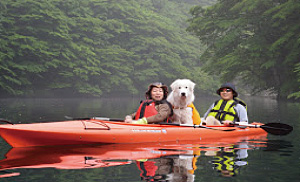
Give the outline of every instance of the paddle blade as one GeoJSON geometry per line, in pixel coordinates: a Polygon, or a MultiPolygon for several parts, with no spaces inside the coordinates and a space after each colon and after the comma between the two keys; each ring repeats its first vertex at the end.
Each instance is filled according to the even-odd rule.
{"type": "Polygon", "coordinates": [[[13,123],[5,119],[1,118],[0,117],[0,122],[3,122],[8,124],[12,124],[13,126],[13,123]]]}
{"type": "Polygon", "coordinates": [[[281,123],[268,123],[264,125],[262,125],[259,127],[263,129],[267,132],[275,135],[286,135],[290,133],[293,129],[293,127],[289,125],[281,123]]]}

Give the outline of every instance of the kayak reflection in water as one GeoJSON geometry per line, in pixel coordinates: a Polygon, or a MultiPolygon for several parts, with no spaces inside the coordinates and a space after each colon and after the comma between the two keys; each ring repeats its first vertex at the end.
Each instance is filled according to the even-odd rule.
{"type": "Polygon", "coordinates": [[[142,124],[150,124],[154,123],[167,122],[169,121],[169,117],[172,116],[173,112],[171,104],[166,100],[168,93],[168,87],[160,82],[156,82],[149,85],[148,89],[145,94],[146,100],[142,101],[138,109],[135,113],[126,116],[124,121],[127,123],[142,124]]]}
{"type": "MultiPolygon", "coordinates": [[[[232,177],[238,174],[238,169],[242,166],[244,166],[248,164],[245,160],[248,156],[247,150],[248,146],[246,143],[242,143],[235,147],[234,145],[230,147],[223,147],[219,148],[220,150],[215,152],[214,158],[211,162],[213,165],[213,169],[214,169],[221,173],[221,176],[226,177],[232,177]]],[[[211,152],[210,154],[206,154],[211,156],[211,152]]]]}
{"type": "Polygon", "coordinates": [[[193,182],[194,180],[194,171],[197,169],[196,164],[198,156],[192,154],[188,155],[170,156],[167,158],[160,158],[148,160],[141,160],[137,161],[137,165],[140,171],[141,171],[140,175],[142,180],[149,181],[158,181],[163,182],[161,181],[182,182],[193,182]]]}

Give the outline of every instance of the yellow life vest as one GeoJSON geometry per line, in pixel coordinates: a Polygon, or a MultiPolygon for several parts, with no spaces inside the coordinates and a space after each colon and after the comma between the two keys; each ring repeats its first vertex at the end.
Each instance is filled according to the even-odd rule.
{"type": "Polygon", "coordinates": [[[227,120],[232,121],[239,121],[238,115],[237,114],[234,108],[235,105],[239,103],[234,100],[232,100],[226,101],[222,99],[220,99],[220,100],[216,102],[214,107],[213,107],[208,115],[208,116],[212,116],[219,120],[219,121],[223,121],[227,120]]]}
{"type": "Polygon", "coordinates": [[[187,106],[192,108],[192,113],[193,115],[192,114],[193,124],[196,125],[200,125],[201,124],[201,120],[199,112],[198,112],[193,103],[192,103],[189,105],[187,106]]]}
{"type": "Polygon", "coordinates": [[[235,165],[235,158],[236,154],[235,153],[234,146],[229,147],[231,148],[226,148],[226,153],[224,150],[225,148],[222,147],[221,150],[217,156],[214,156],[213,160],[211,161],[214,166],[214,170],[215,169],[221,172],[222,171],[226,170],[228,174],[228,175],[233,176],[238,172],[236,171],[238,166],[235,165]]]}

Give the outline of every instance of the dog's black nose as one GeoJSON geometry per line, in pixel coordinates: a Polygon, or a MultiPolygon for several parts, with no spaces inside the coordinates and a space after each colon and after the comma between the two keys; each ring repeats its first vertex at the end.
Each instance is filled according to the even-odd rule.
{"type": "Polygon", "coordinates": [[[181,93],[181,96],[186,96],[186,93],[182,92],[184,93],[181,93]]]}

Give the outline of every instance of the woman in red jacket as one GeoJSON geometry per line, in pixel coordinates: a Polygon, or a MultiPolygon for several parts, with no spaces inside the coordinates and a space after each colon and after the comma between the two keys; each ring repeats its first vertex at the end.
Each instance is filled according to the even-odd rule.
{"type": "Polygon", "coordinates": [[[149,85],[148,89],[145,95],[146,96],[146,100],[141,102],[141,103],[137,111],[134,113],[125,117],[125,123],[146,124],[159,123],[163,122],[167,122],[169,117],[173,114],[173,112],[171,104],[167,101],[166,100],[168,92],[168,90],[167,86],[159,82],[157,82],[149,85]]]}

